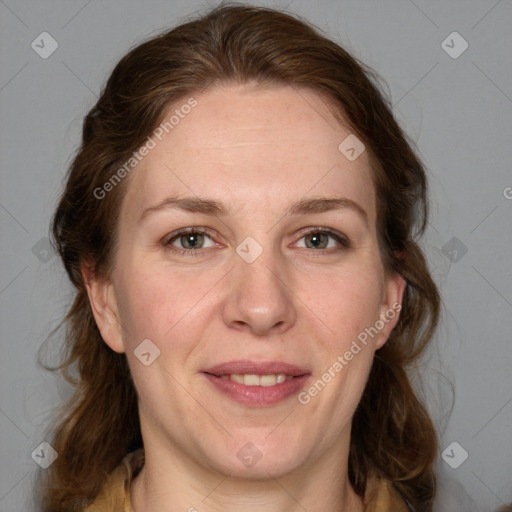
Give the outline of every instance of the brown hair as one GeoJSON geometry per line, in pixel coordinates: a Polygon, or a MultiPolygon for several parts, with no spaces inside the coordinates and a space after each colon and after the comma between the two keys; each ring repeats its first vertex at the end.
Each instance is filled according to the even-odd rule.
{"type": "Polygon", "coordinates": [[[51,443],[60,455],[47,471],[43,491],[44,511],[79,510],[97,495],[106,477],[127,453],[142,446],[136,395],[125,355],[113,352],[102,340],[91,311],[81,271],[84,261],[91,262],[96,275],[108,276],[112,265],[118,215],[128,177],[100,200],[93,194],[126,162],[158,125],[164,108],[218,83],[254,83],[308,88],[328,98],[341,122],[344,117],[365,145],[370,158],[377,195],[379,245],[386,270],[400,273],[407,281],[399,321],[386,344],[376,354],[368,382],[353,421],[348,473],[355,492],[363,496],[369,476],[389,479],[414,511],[430,511],[435,488],[433,466],[437,451],[436,434],[427,411],[412,388],[406,370],[414,366],[432,336],[439,318],[440,298],[417,241],[426,228],[428,210],[426,172],[392,113],[391,107],[373,71],[311,25],[294,16],[271,9],[230,3],[225,4],[135,47],[117,63],[99,99],[84,120],[81,145],[70,167],[65,188],[53,218],[53,239],[76,292],[74,302],[62,323],[66,325],[65,351],[60,369],[75,386],[74,394],[61,410],[51,443]]]}

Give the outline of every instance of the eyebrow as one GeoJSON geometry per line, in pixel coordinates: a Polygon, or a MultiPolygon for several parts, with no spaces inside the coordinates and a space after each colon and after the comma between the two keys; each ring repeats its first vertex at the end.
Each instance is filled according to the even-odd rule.
{"type": "MultiPolygon", "coordinates": [[[[178,209],[189,212],[206,214],[216,216],[227,216],[230,212],[226,204],[212,199],[197,197],[178,197],[172,196],[166,198],[156,205],[146,208],[142,213],[140,219],[141,221],[149,215],[159,211],[171,209],[178,209]]],[[[336,210],[341,210],[348,209],[357,213],[368,227],[368,216],[366,211],[357,203],[351,199],[339,197],[322,197],[320,198],[312,198],[302,199],[290,206],[286,211],[285,216],[321,213],[336,210]]]]}

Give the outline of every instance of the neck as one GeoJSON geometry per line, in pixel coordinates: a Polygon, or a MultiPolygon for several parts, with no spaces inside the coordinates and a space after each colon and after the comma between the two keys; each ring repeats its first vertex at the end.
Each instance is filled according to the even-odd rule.
{"type": "Polygon", "coordinates": [[[355,494],[348,480],[348,449],[345,458],[333,447],[331,453],[309,465],[304,465],[286,474],[275,477],[268,473],[268,478],[249,478],[237,477],[200,465],[178,450],[166,451],[158,447],[149,445],[145,447],[146,464],[132,483],[131,492],[132,507],[134,512],[202,512],[206,510],[210,512],[290,512],[304,512],[304,510],[322,510],[326,512],[364,512],[363,500],[355,494]]]}

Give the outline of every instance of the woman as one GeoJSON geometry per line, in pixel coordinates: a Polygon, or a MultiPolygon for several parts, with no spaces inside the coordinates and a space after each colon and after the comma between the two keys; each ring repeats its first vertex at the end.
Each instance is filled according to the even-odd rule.
{"type": "Polygon", "coordinates": [[[433,466],[437,450],[435,430],[426,410],[412,389],[406,370],[415,364],[432,336],[438,320],[440,299],[417,241],[427,223],[427,192],[425,171],[372,78],[370,70],[302,20],[271,9],[228,4],[135,47],[118,63],[93,110],[85,117],[82,144],[72,164],[52,225],[56,245],[77,294],[67,317],[66,356],[61,369],[77,368],[76,393],[64,407],[52,440],[59,457],[48,470],[43,496],[44,510],[161,511],[263,510],[430,511],[435,489],[433,466]]]}

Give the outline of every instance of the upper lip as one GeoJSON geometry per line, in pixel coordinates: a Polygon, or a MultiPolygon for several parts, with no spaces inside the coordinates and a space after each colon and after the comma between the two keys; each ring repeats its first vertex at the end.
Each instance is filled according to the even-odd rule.
{"type": "Polygon", "coordinates": [[[299,376],[311,373],[308,369],[304,368],[288,363],[276,361],[270,361],[262,362],[246,360],[234,360],[207,368],[203,372],[218,376],[238,374],[249,374],[262,375],[277,374],[281,373],[292,376],[299,376]]]}

